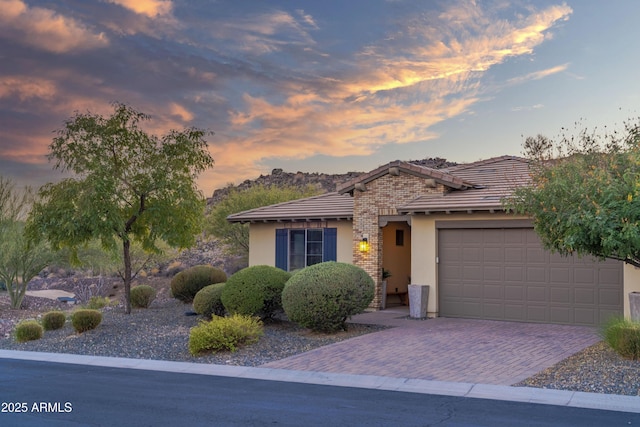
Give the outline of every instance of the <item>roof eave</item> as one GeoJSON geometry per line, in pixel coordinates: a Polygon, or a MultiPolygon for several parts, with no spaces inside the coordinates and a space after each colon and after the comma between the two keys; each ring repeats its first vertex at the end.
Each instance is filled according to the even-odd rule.
{"type": "Polygon", "coordinates": [[[295,222],[310,222],[333,221],[352,221],[352,216],[348,215],[332,216],[314,217],[293,217],[285,218],[279,217],[249,218],[227,218],[227,221],[234,223],[272,223],[295,222]]]}
{"type": "Polygon", "coordinates": [[[469,214],[481,212],[493,213],[502,212],[506,212],[509,210],[501,205],[496,205],[488,206],[485,205],[481,206],[455,207],[456,208],[439,207],[427,208],[429,207],[409,208],[398,208],[398,213],[402,215],[414,215],[425,214],[423,215],[440,214],[467,213],[469,214]]]}

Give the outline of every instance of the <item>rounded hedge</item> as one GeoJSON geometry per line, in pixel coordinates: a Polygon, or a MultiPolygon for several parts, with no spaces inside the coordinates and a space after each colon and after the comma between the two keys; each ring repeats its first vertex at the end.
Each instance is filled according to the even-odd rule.
{"type": "Polygon", "coordinates": [[[148,308],[149,306],[155,298],[157,293],[155,289],[148,285],[139,285],[131,288],[130,293],[130,299],[132,307],[137,308],[148,308]]]}
{"type": "Polygon", "coordinates": [[[55,330],[63,327],[66,321],[66,315],[61,311],[55,310],[57,311],[50,311],[44,314],[42,318],[42,325],[45,331],[55,330]]]}
{"type": "Polygon", "coordinates": [[[257,265],[240,270],[229,277],[223,290],[221,298],[223,305],[229,313],[234,314],[257,316],[263,319],[271,318],[277,311],[282,309],[281,295],[284,285],[291,276],[288,272],[275,267],[264,265],[257,265]]]}
{"type": "Polygon", "coordinates": [[[362,269],[353,265],[331,261],[313,265],[303,269],[290,278],[286,284],[282,294],[283,309],[290,320],[315,331],[326,332],[335,332],[341,330],[346,330],[346,320],[351,316],[362,312],[373,300],[375,288],[375,284],[372,278],[362,269]]]}
{"type": "Polygon", "coordinates": [[[44,332],[42,326],[35,320],[25,320],[17,324],[15,328],[15,338],[17,342],[25,342],[35,340],[42,338],[44,332]]]}
{"type": "Polygon", "coordinates": [[[90,330],[94,329],[101,323],[102,319],[102,314],[99,310],[89,309],[79,309],[72,314],[71,319],[72,325],[76,331],[76,332],[81,333],[90,330]]]}
{"type": "Polygon", "coordinates": [[[206,286],[213,284],[226,282],[227,278],[226,274],[222,270],[209,265],[197,265],[184,270],[175,275],[170,282],[172,296],[186,303],[191,303],[197,292],[206,286]]]}
{"type": "Polygon", "coordinates": [[[219,283],[207,286],[200,290],[195,296],[193,302],[193,308],[196,313],[210,319],[213,315],[220,316],[224,316],[225,312],[225,308],[221,299],[222,293],[225,283],[219,283]]]}

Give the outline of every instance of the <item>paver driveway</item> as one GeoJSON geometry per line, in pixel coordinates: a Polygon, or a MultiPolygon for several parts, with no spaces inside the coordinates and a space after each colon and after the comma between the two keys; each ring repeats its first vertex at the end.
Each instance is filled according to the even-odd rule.
{"type": "Polygon", "coordinates": [[[416,320],[407,318],[408,311],[392,309],[355,316],[353,322],[388,325],[392,328],[358,337],[266,364],[261,367],[297,370],[383,376],[404,378],[504,385],[512,385],[599,341],[597,331],[590,327],[446,318],[416,320]]]}

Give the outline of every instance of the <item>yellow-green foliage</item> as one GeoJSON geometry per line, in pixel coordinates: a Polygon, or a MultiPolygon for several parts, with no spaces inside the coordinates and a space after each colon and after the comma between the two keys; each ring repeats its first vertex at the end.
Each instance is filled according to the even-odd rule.
{"type": "Polygon", "coordinates": [[[42,326],[46,331],[59,329],[63,327],[66,321],[66,315],[61,311],[57,310],[55,311],[50,311],[44,314],[42,318],[42,326]]]}
{"type": "Polygon", "coordinates": [[[131,287],[130,296],[131,305],[136,308],[148,308],[151,303],[155,298],[157,293],[155,289],[148,285],[140,285],[132,288],[131,287]]]}
{"type": "Polygon", "coordinates": [[[607,323],[603,330],[602,334],[604,339],[609,345],[614,350],[623,357],[634,360],[640,360],[640,323],[620,318],[616,318],[607,323]]]}
{"type": "Polygon", "coordinates": [[[197,355],[204,352],[214,351],[213,352],[228,350],[232,352],[236,351],[239,346],[251,344],[257,342],[263,334],[263,325],[260,319],[255,317],[240,315],[235,314],[229,317],[222,317],[214,316],[211,321],[202,321],[196,326],[191,329],[189,339],[189,350],[192,355],[197,355]]]}
{"type": "Polygon", "coordinates": [[[285,284],[291,275],[287,272],[276,267],[264,265],[255,265],[238,271],[229,277],[222,292],[221,300],[228,312],[261,317],[263,319],[271,318],[277,311],[282,309],[281,295],[285,284]]]}
{"type": "Polygon", "coordinates": [[[72,324],[77,333],[81,333],[90,330],[94,329],[101,323],[102,319],[102,314],[100,311],[92,309],[79,309],[72,314],[71,318],[72,324]]]}
{"type": "Polygon", "coordinates": [[[211,318],[212,315],[223,316],[225,313],[225,308],[221,300],[222,291],[226,283],[219,283],[204,287],[195,295],[193,303],[193,308],[195,312],[207,318],[211,318]]]}
{"type": "Polygon", "coordinates": [[[221,241],[228,252],[235,255],[240,255],[246,258],[249,252],[249,224],[231,223],[226,220],[228,216],[239,212],[265,206],[320,194],[319,189],[310,185],[304,188],[299,188],[291,186],[274,186],[255,185],[243,190],[228,186],[229,191],[226,197],[215,204],[206,218],[207,226],[207,231],[221,241]]]}
{"type": "Polygon", "coordinates": [[[111,304],[111,300],[107,297],[93,296],[94,297],[91,297],[86,306],[88,309],[97,310],[101,309],[111,304]]]}
{"type": "Polygon", "coordinates": [[[15,330],[15,338],[17,342],[24,342],[28,341],[35,340],[42,338],[44,332],[42,327],[37,321],[33,320],[25,320],[27,321],[22,321],[16,325],[15,330]]]}
{"type": "Polygon", "coordinates": [[[315,331],[328,332],[335,332],[341,330],[346,330],[346,320],[351,316],[362,312],[371,302],[374,296],[374,289],[375,285],[372,279],[364,270],[351,264],[341,263],[331,261],[317,264],[307,267],[296,273],[288,280],[282,293],[282,303],[284,311],[290,320],[315,331]]]}
{"type": "Polygon", "coordinates": [[[191,303],[197,292],[206,286],[217,283],[221,283],[227,280],[226,274],[221,270],[209,265],[198,265],[182,271],[174,276],[170,283],[172,296],[186,303],[191,303]]]}

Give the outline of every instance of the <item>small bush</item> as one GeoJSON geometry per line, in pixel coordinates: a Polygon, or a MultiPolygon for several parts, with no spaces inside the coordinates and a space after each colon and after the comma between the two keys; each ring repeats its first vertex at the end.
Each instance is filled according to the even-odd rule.
{"type": "Polygon", "coordinates": [[[604,339],[613,350],[623,357],[634,360],[640,360],[640,323],[620,318],[615,318],[608,322],[605,326],[602,334],[604,339]]]}
{"type": "Polygon", "coordinates": [[[331,261],[317,264],[307,267],[292,276],[286,284],[282,296],[283,309],[290,320],[315,331],[326,332],[335,332],[341,330],[346,330],[346,320],[352,315],[362,312],[373,300],[375,285],[372,278],[362,269],[351,264],[341,263],[331,261]]]}
{"type": "Polygon", "coordinates": [[[197,292],[206,286],[213,284],[226,282],[227,278],[223,270],[207,265],[199,265],[187,269],[180,272],[173,277],[170,284],[172,296],[186,303],[191,303],[197,292]]]}
{"type": "Polygon", "coordinates": [[[149,306],[155,298],[157,293],[155,289],[148,285],[140,285],[132,288],[131,287],[130,296],[131,305],[135,308],[148,308],[149,306]]]}
{"type": "Polygon", "coordinates": [[[16,325],[15,330],[15,338],[17,342],[25,342],[35,340],[42,338],[44,332],[42,326],[35,320],[25,320],[27,321],[22,321],[16,325]]]}
{"type": "Polygon", "coordinates": [[[195,312],[207,318],[211,318],[213,315],[220,316],[224,316],[225,312],[225,308],[221,300],[222,293],[225,283],[219,283],[217,284],[209,285],[200,290],[195,296],[193,302],[193,308],[195,312]]]}
{"type": "Polygon", "coordinates": [[[232,275],[227,281],[222,293],[221,299],[225,308],[228,312],[259,317],[263,319],[271,318],[277,311],[282,309],[281,295],[284,285],[291,275],[285,271],[268,265],[258,265],[245,268],[232,275]]]}
{"type": "Polygon", "coordinates": [[[92,309],[81,309],[74,312],[71,317],[72,324],[77,333],[81,333],[90,330],[94,329],[101,323],[102,319],[102,314],[100,311],[92,309]]]}
{"type": "Polygon", "coordinates": [[[66,321],[66,315],[61,311],[50,311],[44,314],[42,318],[42,325],[45,331],[55,330],[59,329],[63,327],[66,321]]]}
{"type": "Polygon", "coordinates": [[[197,355],[201,353],[212,351],[214,352],[227,350],[232,352],[236,351],[239,346],[251,344],[257,342],[263,334],[263,324],[258,318],[249,316],[237,315],[238,314],[227,317],[222,317],[214,316],[211,321],[202,321],[196,326],[191,329],[189,339],[189,350],[192,355],[197,355]]]}
{"type": "Polygon", "coordinates": [[[96,296],[92,296],[87,303],[86,306],[88,309],[97,310],[101,309],[111,304],[110,298],[106,297],[96,296]]]}

